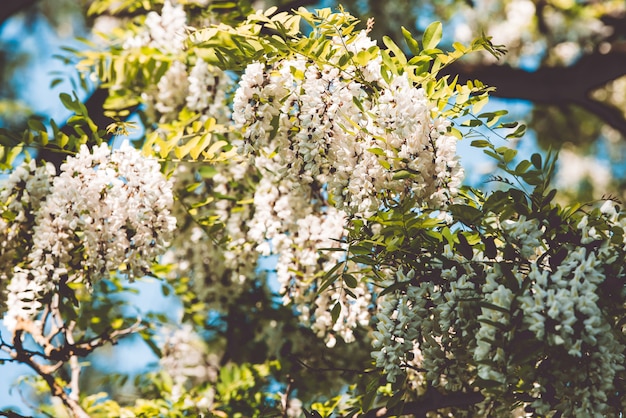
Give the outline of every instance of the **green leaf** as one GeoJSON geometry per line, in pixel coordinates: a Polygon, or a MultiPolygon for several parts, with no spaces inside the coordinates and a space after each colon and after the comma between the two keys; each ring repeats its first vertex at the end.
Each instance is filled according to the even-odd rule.
{"type": "Polygon", "coordinates": [[[470,145],[473,147],[480,148],[485,148],[491,146],[491,143],[487,140],[473,140],[470,145]]]}
{"type": "Polygon", "coordinates": [[[474,207],[462,204],[454,204],[449,206],[449,210],[455,218],[459,220],[467,225],[473,225],[478,223],[483,216],[482,211],[474,207]]]}
{"type": "Polygon", "coordinates": [[[409,178],[413,175],[412,174],[410,171],[404,170],[399,170],[393,174],[393,180],[401,180],[409,178]]]}
{"type": "Polygon", "coordinates": [[[78,108],[70,95],[66,93],[60,93],[59,97],[64,107],[67,109],[77,113],[80,109],[78,108]]]}
{"type": "Polygon", "coordinates": [[[347,273],[342,275],[343,280],[345,285],[349,288],[353,289],[356,288],[358,283],[356,278],[352,275],[347,273]]]}
{"type": "Polygon", "coordinates": [[[539,170],[541,170],[542,166],[542,158],[540,154],[536,153],[534,153],[533,155],[532,153],[531,160],[532,164],[539,170]]]}
{"type": "Polygon", "coordinates": [[[403,26],[402,25],[401,29],[404,39],[412,54],[416,56],[418,55],[420,51],[418,42],[414,39],[410,32],[403,26]]]}
{"type": "Polygon", "coordinates": [[[43,132],[47,130],[41,121],[37,119],[29,119],[27,122],[28,126],[31,130],[39,132],[43,132]]]}
{"type": "Polygon", "coordinates": [[[461,233],[460,232],[457,236],[458,240],[459,240],[459,244],[457,244],[456,249],[460,252],[462,256],[469,260],[473,259],[473,251],[471,246],[468,242],[466,237],[461,233]]]}
{"type": "Polygon", "coordinates": [[[511,162],[515,157],[517,154],[517,150],[513,149],[506,149],[508,150],[504,151],[503,156],[504,161],[507,163],[511,162]]]}
{"type": "Polygon", "coordinates": [[[480,307],[501,312],[510,315],[510,309],[501,306],[485,301],[481,301],[479,304],[480,307]]]}
{"type": "Polygon", "coordinates": [[[516,166],[515,171],[514,169],[516,175],[521,175],[527,172],[527,170],[531,167],[532,163],[531,162],[527,160],[523,160],[516,166]]]}
{"type": "Polygon", "coordinates": [[[338,319],[341,312],[341,305],[338,301],[333,307],[331,311],[331,318],[333,323],[336,323],[338,319]]]}
{"type": "Polygon", "coordinates": [[[374,147],[375,148],[371,148],[367,149],[367,151],[373,154],[381,156],[385,156],[385,152],[384,150],[380,148],[374,147]]]}
{"type": "Polygon", "coordinates": [[[475,379],[475,383],[478,387],[486,389],[488,389],[502,386],[503,384],[504,383],[494,380],[487,380],[479,377],[475,379]]]}
{"type": "Polygon", "coordinates": [[[393,52],[396,58],[399,62],[401,66],[405,66],[407,64],[407,60],[405,55],[397,45],[390,37],[384,35],[383,40],[384,44],[386,45],[389,50],[393,52]]]}
{"type": "Polygon", "coordinates": [[[509,327],[507,325],[481,317],[477,317],[478,322],[484,323],[492,326],[500,330],[501,331],[507,331],[509,327]]]}
{"type": "Polygon", "coordinates": [[[435,48],[439,43],[442,37],[442,26],[441,22],[437,21],[430,24],[425,31],[423,35],[422,40],[423,49],[427,50],[435,48]]]}
{"type": "Polygon", "coordinates": [[[518,138],[522,137],[525,133],[526,129],[526,126],[522,124],[520,125],[519,125],[515,131],[511,133],[506,135],[506,138],[509,139],[518,138]]]}

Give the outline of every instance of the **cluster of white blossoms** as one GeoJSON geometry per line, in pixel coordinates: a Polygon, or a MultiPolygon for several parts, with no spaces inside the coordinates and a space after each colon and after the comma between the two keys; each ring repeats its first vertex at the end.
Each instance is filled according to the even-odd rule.
{"type": "Polygon", "coordinates": [[[124,45],[125,49],[147,46],[153,47],[158,49],[165,53],[176,53],[181,51],[186,38],[187,22],[187,16],[181,4],[172,4],[171,0],[166,0],[163,4],[162,10],[160,14],[155,11],[151,11],[147,15],[143,26],[144,30],[135,36],[127,39],[124,45]]]}
{"type": "Polygon", "coordinates": [[[364,326],[369,323],[370,316],[368,308],[372,297],[364,281],[358,281],[355,287],[350,289],[354,296],[350,296],[339,286],[333,286],[318,293],[320,277],[339,263],[345,255],[344,251],[319,251],[325,248],[340,250],[345,246],[340,241],[345,236],[346,214],[334,208],[321,206],[322,196],[318,198],[317,203],[311,202],[311,190],[286,177],[277,183],[272,183],[269,176],[264,176],[255,190],[253,215],[249,222],[248,240],[258,243],[256,249],[261,256],[277,254],[276,276],[285,304],[294,304],[303,322],[310,325],[319,336],[325,338],[328,346],[334,346],[338,336],[348,343],[354,341],[353,329],[359,325],[364,326]],[[333,322],[330,310],[338,303],[341,307],[340,315],[333,322]]]}
{"type": "MultiPolygon", "coordinates": [[[[456,139],[447,134],[448,122],[432,117],[433,106],[422,89],[415,88],[406,75],[397,76],[388,84],[370,67],[380,56],[363,67],[352,66],[342,69],[334,63],[319,65],[297,56],[269,66],[258,63],[249,65],[242,77],[234,99],[233,118],[244,137],[242,152],[250,152],[260,160],[256,163],[264,175],[271,170],[277,178],[286,177],[298,179],[302,187],[326,183],[329,196],[335,207],[351,215],[368,217],[384,205],[384,198],[415,197],[418,201],[436,206],[446,205],[456,193],[464,173],[456,156],[456,139]],[[354,75],[363,73],[360,81],[354,75]]],[[[346,48],[353,53],[370,49],[374,43],[363,33],[346,46],[337,39],[337,49],[346,48]]]]}
{"type": "Polygon", "coordinates": [[[55,173],[55,169],[52,163],[37,167],[36,161],[32,160],[27,164],[21,164],[12,171],[0,190],[0,209],[2,216],[0,216],[0,280],[6,280],[12,268],[12,260],[19,256],[14,253],[20,250],[21,244],[25,241],[29,241],[32,234],[32,214],[36,213],[49,193],[55,173]]]}
{"type": "Polygon", "coordinates": [[[503,246],[510,246],[517,255],[513,263],[500,252],[493,258],[487,259],[482,252],[475,249],[471,261],[453,251],[449,245],[431,266],[436,267],[445,260],[439,269],[404,273],[401,267],[389,283],[385,282],[381,286],[406,284],[384,296],[376,314],[377,323],[372,354],[377,366],[384,370],[390,382],[421,369],[426,381],[449,390],[460,390],[465,382],[478,378],[502,389],[517,387],[521,382],[532,386],[527,404],[540,414],[547,414],[559,401],[570,416],[601,416],[608,408],[609,398],[613,396],[616,374],[623,370],[625,348],[608,318],[602,288],[608,280],[620,280],[615,275],[625,275],[612,267],[626,248],[626,242],[616,241],[596,230],[603,223],[620,238],[626,230],[626,221],[618,215],[614,202],[607,201],[593,217],[586,215],[573,225],[576,233],[560,252],[549,253],[550,241],[545,237],[547,226],[535,219],[527,219],[523,216],[500,223],[503,246]],[[519,369],[521,359],[534,367],[519,369]]]}
{"type": "Polygon", "coordinates": [[[525,216],[521,215],[517,220],[507,220],[502,223],[502,228],[510,242],[516,245],[523,257],[527,259],[532,259],[534,255],[536,255],[538,251],[542,252],[544,248],[541,248],[541,237],[543,234],[538,221],[535,219],[527,220],[525,216]]]}
{"type": "MultiPolygon", "coordinates": [[[[40,307],[37,301],[54,291],[57,287],[66,283],[79,282],[88,285],[116,270],[133,277],[147,274],[155,258],[164,252],[177,222],[169,213],[173,201],[172,186],[160,172],[160,166],[156,160],[143,157],[140,152],[126,144],[112,152],[105,143],[91,150],[83,145],[78,154],[61,165],[59,175],[53,177],[51,169],[29,171],[35,175],[34,183],[41,184],[47,195],[37,192],[29,194],[31,199],[37,196],[39,204],[32,203],[29,212],[15,214],[17,219],[31,215],[32,234],[24,244],[29,251],[23,258],[17,261],[8,285],[7,312],[4,322],[9,329],[14,329],[19,318],[33,319],[40,307]],[[42,176],[43,171],[50,177],[42,176]]],[[[11,195],[20,182],[10,181],[7,194],[11,195]]],[[[25,170],[17,168],[15,178],[25,170]]],[[[21,209],[10,204],[12,210],[21,209]]]]}
{"type": "MultiPolygon", "coordinates": [[[[335,62],[322,65],[298,55],[271,65],[253,63],[246,68],[234,97],[233,120],[243,136],[239,152],[249,158],[263,177],[256,189],[249,236],[262,254],[278,253],[277,274],[286,303],[293,303],[307,323],[332,346],[339,335],[347,342],[352,341],[354,327],[367,325],[371,315],[372,294],[360,276],[350,287],[350,296],[340,284],[318,294],[320,275],[342,261],[342,251],[319,253],[321,248],[342,248],[340,242],[346,233],[344,229],[350,217],[369,217],[390,201],[409,198],[434,208],[444,208],[457,194],[463,175],[456,153],[456,138],[448,134],[449,121],[434,117],[434,107],[423,90],[415,87],[405,73],[386,83],[380,73],[382,58],[378,52],[364,65],[342,67],[335,62]],[[330,312],[338,303],[342,309],[334,322],[330,312]]],[[[356,53],[375,50],[375,43],[362,31],[351,40],[333,39],[338,61],[342,53],[356,53]]]]}
{"type": "Polygon", "coordinates": [[[391,285],[398,283],[406,283],[407,287],[405,292],[397,291],[387,297],[381,302],[377,317],[378,321],[374,335],[372,356],[375,360],[376,366],[384,369],[388,382],[395,382],[398,376],[404,374],[402,368],[407,366],[412,359],[409,355],[413,350],[419,335],[420,316],[427,313],[424,305],[427,300],[424,296],[425,286],[410,286],[408,282],[415,276],[415,271],[412,270],[405,274],[401,269],[396,274],[396,283],[384,283],[382,285],[391,285]]]}
{"type": "Polygon", "coordinates": [[[200,113],[202,120],[212,117],[221,122],[227,121],[231,115],[226,102],[226,94],[230,86],[230,78],[219,69],[198,58],[195,64],[189,68],[182,61],[174,61],[159,80],[157,85],[149,88],[141,94],[143,100],[146,105],[146,112],[161,123],[166,123],[175,120],[182,109],[186,106],[189,110],[200,113]]]}
{"type": "Polygon", "coordinates": [[[212,117],[219,121],[227,121],[230,116],[229,108],[226,104],[226,93],[230,88],[230,79],[218,68],[208,64],[199,57],[193,62],[185,62],[181,61],[185,41],[192,27],[188,26],[188,17],[183,4],[166,0],[160,13],[150,11],[140,33],[130,37],[124,43],[124,49],[147,47],[156,48],[162,53],[171,57],[172,61],[168,68],[155,85],[147,87],[140,95],[152,120],[157,120],[163,123],[174,121],[180,110],[186,105],[189,110],[200,113],[203,119],[212,117]]]}
{"type": "MultiPolygon", "coordinates": [[[[209,382],[216,383],[219,369],[219,360],[216,354],[208,354],[205,342],[192,328],[188,323],[181,327],[172,331],[164,336],[160,345],[162,355],[158,362],[162,369],[173,379],[172,396],[174,402],[185,396],[190,385],[209,382]]],[[[213,403],[214,389],[210,387],[201,397],[193,400],[185,397],[184,401],[188,403],[193,402],[196,407],[209,408],[213,403]]]]}

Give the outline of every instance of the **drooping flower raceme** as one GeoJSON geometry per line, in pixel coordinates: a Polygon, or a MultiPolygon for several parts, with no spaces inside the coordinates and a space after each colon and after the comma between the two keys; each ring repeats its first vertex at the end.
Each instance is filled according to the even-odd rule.
{"type": "Polygon", "coordinates": [[[231,80],[223,71],[213,65],[209,65],[198,56],[195,60],[181,60],[187,33],[194,28],[188,25],[189,19],[182,3],[166,0],[160,12],[152,11],[148,13],[139,32],[131,31],[123,45],[124,50],[147,48],[157,49],[162,57],[159,65],[168,69],[152,84],[134,86],[144,103],[146,112],[150,119],[164,123],[172,122],[176,119],[180,110],[186,105],[188,109],[201,114],[201,120],[211,117],[220,122],[228,122],[230,115],[229,107],[226,103],[226,93],[231,87],[231,80]]]}
{"type": "Polygon", "coordinates": [[[149,12],[146,17],[145,26],[146,30],[127,40],[124,47],[129,48],[148,46],[156,48],[166,53],[179,52],[182,48],[186,34],[187,17],[182,5],[174,4],[168,0],[163,3],[163,8],[160,14],[154,11],[149,12]]]}
{"type": "MultiPolygon", "coordinates": [[[[399,289],[384,296],[377,313],[377,329],[374,333],[373,358],[392,383],[408,369],[421,369],[429,384],[458,391],[464,383],[475,379],[486,383],[495,390],[482,388],[485,395],[500,397],[522,385],[528,396],[524,401],[536,414],[545,415],[558,407],[569,416],[602,416],[613,407],[616,381],[624,368],[625,352],[622,330],[612,328],[611,309],[623,309],[623,268],[616,266],[616,261],[623,258],[626,221],[618,216],[613,202],[606,202],[602,207],[568,222],[571,235],[558,241],[559,251],[554,251],[549,222],[521,215],[502,222],[494,221],[492,226],[500,229],[501,243],[489,258],[475,247],[472,253],[460,255],[448,245],[432,256],[436,261],[410,263],[421,268],[409,277],[403,273],[403,265],[389,283],[381,283],[385,287],[393,284],[399,289]],[[416,347],[421,355],[417,362],[413,357],[416,347]],[[612,237],[604,235],[609,230],[612,237]]],[[[510,413],[503,405],[497,416],[510,413]]]]}
{"type": "Polygon", "coordinates": [[[170,184],[160,172],[160,166],[156,160],[142,157],[139,151],[127,145],[113,152],[104,144],[90,151],[85,145],[75,157],[69,157],[60,169],[60,174],[52,180],[48,195],[33,216],[33,229],[29,251],[25,260],[18,260],[8,286],[6,325],[10,330],[15,328],[18,318],[31,319],[38,313],[38,300],[54,291],[59,285],[76,282],[88,285],[116,270],[133,277],[147,274],[154,259],[164,251],[175,227],[175,218],[169,215],[173,197],[170,184]]]}
{"type": "MultiPolygon", "coordinates": [[[[455,153],[455,139],[447,133],[448,123],[432,118],[433,106],[423,90],[415,87],[405,74],[396,77],[389,83],[371,69],[353,66],[343,69],[333,64],[319,64],[297,56],[269,66],[258,63],[248,65],[235,96],[233,118],[245,137],[241,150],[263,158],[256,164],[263,170],[275,172],[281,177],[299,178],[302,185],[326,184],[332,201],[337,208],[358,216],[369,216],[381,207],[385,197],[414,196],[418,201],[436,206],[445,206],[456,193],[463,175],[455,153]],[[358,80],[353,74],[366,73],[368,80],[358,80]]],[[[363,35],[347,46],[350,50],[361,51],[371,47],[372,40],[363,35]]],[[[339,39],[337,48],[345,48],[339,39]]]]}
{"type": "MultiPolygon", "coordinates": [[[[339,335],[347,342],[353,340],[352,329],[369,322],[372,293],[360,276],[350,289],[356,297],[348,297],[341,287],[333,287],[317,293],[320,276],[341,261],[342,252],[320,253],[319,248],[340,247],[349,217],[367,218],[389,202],[408,198],[415,199],[419,205],[442,208],[454,200],[463,175],[456,153],[456,139],[448,133],[449,121],[435,117],[434,107],[423,89],[418,89],[405,73],[386,82],[381,75],[381,56],[377,51],[367,64],[342,66],[337,62],[322,64],[298,55],[270,64],[254,63],[249,65],[242,76],[234,98],[233,117],[236,129],[243,133],[239,151],[253,161],[263,177],[256,190],[254,201],[255,208],[249,234],[262,254],[278,253],[277,275],[286,303],[294,303],[303,319],[332,346],[339,335]],[[339,304],[342,309],[334,324],[329,311],[339,304]]],[[[337,53],[335,59],[348,51],[353,54],[375,50],[375,43],[363,31],[349,41],[339,38],[333,40],[337,53]]]]}
{"type": "Polygon", "coordinates": [[[0,280],[6,280],[10,272],[15,258],[21,256],[15,253],[21,251],[22,243],[31,241],[33,214],[37,212],[48,194],[51,187],[55,172],[54,166],[50,163],[37,168],[36,161],[32,160],[27,164],[22,164],[14,169],[0,191],[0,211],[2,215],[0,219],[0,280]]]}
{"type": "MultiPolygon", "coordinates": [[[[159,361],[160,366],[169,374],[173,381],[172,392],[174,400],[178,400],[187,390],[190,383],[207,382],[216,382],[219,367],[217,354],[208,354],[204,343],[199,335],[195,333],[190,325],[186,324],[164,336],[164,340],[161,345],[162,355],[159,361]]],[[[213,390],[209,389],[202,401],[203,407],[209,407],[213,400],[213,390]]]]}

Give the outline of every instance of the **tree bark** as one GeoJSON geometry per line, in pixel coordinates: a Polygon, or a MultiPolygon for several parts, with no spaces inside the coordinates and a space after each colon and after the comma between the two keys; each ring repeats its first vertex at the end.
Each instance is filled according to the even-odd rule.
{"type": "Polygon", "coordinates": [[[596,89],[605,85],[609,82],[626,75],[626,51],[614,50],[606,54],[595,52],[584,56],[572,65],[565,67],[542,67],[534,71],[528,71],[505,65],[485,65],[456,62],[442,70],[442,75],[459,75],[459,81],[463,83],[476,79],[496,89],[491,96],[527,100],[540,104],[556,105],[575,104],[584,108],[626,136],[626,119],[620,109],[592,98],[591,93],[596,89]]]}
{"type": "Polygon", "coordinates": [[[416,418],[425,418],[428,412],[436,411],[440,409],[457,407],[461,408],[476,404],[484,400],[484,396],[479,392],[468,393],[462,392],[456,393],[442,394],[431,386],[419,401],[409,402],[405,403],[401,409],[393,408],[388,409],[384,407],[375,409],[368,412],[361,417],[366,418],[392,417],[400,414],[405,415],[410,415],[416,418]]]}

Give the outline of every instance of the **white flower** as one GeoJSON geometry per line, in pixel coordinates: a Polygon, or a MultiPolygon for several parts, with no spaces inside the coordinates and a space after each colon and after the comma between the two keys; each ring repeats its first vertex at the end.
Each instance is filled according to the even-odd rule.
{"type": "MultiPolygon", "coordinates": [[[[61,167],[60,174],[52,181],[47,198],[34,213],[34,223],[28,260],[23,260],[24,267],[15,267],[9,286],[7,318],[33,318],[40,307],[38,299],[53,291],[62,282],[81,282],[88,285],[124,265],[127,273],[132,277],[146,274],[155,258],[164,252],[175,226],[175,219],[168,213],[173,201],[171,185],[162,175],[157,161],[142,157],[140,152],[126,144],[112,154],[106,143],[90,151],[84,144],[75,157],[69,157],[61,167]],[[32,306],[26,310],[23,301],[31,302],[32,306]]],[[[8,319],[10,325],[16,322],[8,319]]]]}
{"type": "Polygon", "coordinates": [[[186,68],[184,64],[179,61],[174,61],[167,71],[160,79],[157,85],[158,91],[156,97],[155,109],[165,116],[163,117],[169,119],[173,118],[181,106],[185,103],[188,93],[189,82],[186,68]]]}

